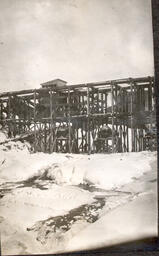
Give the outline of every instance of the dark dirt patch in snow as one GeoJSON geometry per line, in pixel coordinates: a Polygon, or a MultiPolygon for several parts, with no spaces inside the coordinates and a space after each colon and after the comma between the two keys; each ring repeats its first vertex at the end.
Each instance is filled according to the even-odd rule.
{"type": "Polygon", "coordinates": [[[3,188],[5,189],[0,189],[0,198],[3,198],[5,195],[6,194],[10,192],[11,190],[12,189],[7,189],[3,188]]]}
{"type": "Polygon", "coordinates": [[[105,192],[106,190],[99,188],[97,188],[94,184],[90,183],[92,184],[88,183],[81,183],[78,185],[76,186],[82,189],[86,190],[90,192],[105,192]]]}
{"type": "Polygon", "coordinates": [[[99,219],[99,214],[101,210],[104,207],[105,203],[105,198],[101,198],[96,200],[91,204],[90,205],[86,204],[72,210],[71,210],[66,214],[62,216],[51,217],[48,219],[42,221],[38,221],[35,225],[30,228],[27,228],[27,231],[33,231],[37,232],[37,238],[35,238],[43,244],[45,244],[50,237],[57,233],[62,236],[64,233],[71,229],[72,225],[76,222],[80,220],[87,221],[85,222],[92,223],[99,219]]]}
{"type": "Polygon", "coordinates": [[[32,177],[28,179],[18,183],[22,185],[18,186],[18,188],[22,188],[27,187],[37,188],[42,190],[46,190],[49,189],[44,186],[44,185],[37,182],[38,181],[38,177],[37,176],[33,176],[35,177],[32,177]]]}
{"type": "Polygon", "coordinates": [[[18,183],[23,185],[19,186],[19,188],[27,187],[31,187],[36,188],[43,190],[47,190],[46,184],[47,182],[52,183],[56,183],[55,179],[49,174],[50,168],[54,168],[55,169],[59,167],[57,166],[59,165],[55,164],[50,167],[44,169],[44,173],[43,171],[42,173],[29,178],[26,180],[24,180],[20,182],[18,183]]]}
{"type": "Polygon", "coordinates": [[[13,189],[17,188],[18,186],[18,184],[14,182],[6,182],[1,184],[0,195],[0,200],[2,198],[9,193],[11,193],[13,189]]]}
{"type": "Polygon", "coordinates": [[[6,194],[12,192],[12,190],[16,189],[21,188],[29,187],[36,188],[43,190],[47,190],[46,183],[48,181],[52,183],[55,183],[51,179],[46,177],[44,178],[43,176],[39,178],[39,176],[34,176],[30,178],[29,179],[16,182],[8,182],[1,184],[0,194],[0,198],[4,197],[6,194]],[[42,182],[43,181],[45,182],[42,182]]]}
{"type": "Polygon", "coordinates": [[[96,187],[94,184],[86,183],[81,183],[78,185],[76,186],[82,189],[86,190],[90,192],[104,192],[104,193],[106,197],[113,196],[118,196],[124,194],[131,194],[131,192],[127,191],[121,191],[114,188],[115,189],[108,190],[96,187]]]}
{"type": "Polygon", "coordinates": [[[149,182],[153,183],[157,181],[157,179],[153,179],[149,181],[149,182]]]}

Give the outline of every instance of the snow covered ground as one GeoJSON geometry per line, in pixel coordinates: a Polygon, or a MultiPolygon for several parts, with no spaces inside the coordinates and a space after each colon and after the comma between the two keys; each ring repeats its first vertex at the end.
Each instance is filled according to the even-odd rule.
{"type": "MultiPolygon", "coordinates": [[[[53,153],[53,154],[36,153],[34,154],[29,152],[29,144],[18,142],[10,142],[0,146],[0,182],[1,186],[0,195],[0,222],[2,246],[2,254],[16,254],[51,253],[78,250],[110,245],[135,239],[157,235],[157,189],[156,152],[148,152],[113,154],[109,155],[103,154],[88,155],[62,154],[53,153]]],[[[4,134],[0,139],[5,140],[4,134]]]]}

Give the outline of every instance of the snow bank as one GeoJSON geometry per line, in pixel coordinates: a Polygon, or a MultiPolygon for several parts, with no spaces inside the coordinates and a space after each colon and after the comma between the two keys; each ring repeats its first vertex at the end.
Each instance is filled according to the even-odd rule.
{"type": "Polygon", "coordinates": [[[34,176],[47,178],[52,179],[56,184],[66,183],[72,185],[77,185],[81,183],[92,183],[99,187],[106,189],[116,188],[130,182],[132,178],[140,176],[145,172],[151,171],[151,162],[156,162],[156,153],[152,152],[127,153],[113,154],[108,155],[104,154],[97,154],[89,156],[87,155],[64,154],[58,153],[49,154],[39,153],[31,154],[28,149],[28,144],[24,144],[20,142],[10,142],[5,146],[0,145],[0,181],[3,182],[8,181],[12,182],[25,180],[34,176]]]}
{"type": "Polygon", "coordinates": [[[13,225],[15,224],[25,228],[39,220],[46,219],[53,216],[62,215],[66,213],[70,210],[78,207],[81,205],[88,204],[94,201],[93,196],[90,192],[74,187],[68,186],[62,186],[54,185],[48,190],[43,190],[32,188],[33,187],[27,188],[20,188],[11,192],[11,194],[5,195],[5,197],[1,199],[1,215],[8,219],[11,223],[13,219],[13,225]],[[28,209],[31,209],[31,214],[28,214],[28,209]],[[18,219],[16,218],[18,215],[18,219]]]}
{"type": "Polygon", "coordinates": [[[75,234],[75,236],[70,239],[66,248],[66,251],[74,251],[83,250],[96,249],[100,247],[112,246],[117,244],[124,243],[151,237],[157,237],[157,201],[156,194],[150,193],[147,195],[143,195],[139,197],[135,200],[117,208],[104,216],[94,223],[90,225],[80,232],[75,234]]]}
{"type": "MultiPolygon", "coordinates": [[[[156,161],[156,154],[151,152],[141,152],[139,153],[126,153],[122,154],[102,155],[94,155],[90,156],[82,155],[72,155],[71,160],[60,163],[57,165],[52,165],[47,171],[47,177],[55,180],[58,184],[65,183],[73,185],[77,185],[81,183],[91,183],[100,188],[109,189],[119,187],[127,183],[131,182],[132,178],[136,178],[140,176],[145,172],[151,171],[151,162],[156,161]]],[[[44,169],[39,172],[39,177],[44,173],[44,169]]]]}
{"type": "Polygon", "coordinates": [[[86,166],[86,171],[84,176],[85,180],[87,180],[95,184],[100,187],[107,189],[109,189],[119,187],[125,184],[130,182],[133,177],[138,177],[142,175],[143,173],[151,170],[151,166],[150,164],[152,160],[156,161],[156,159],[155,155],[148,152],[141,152],[139,153],[133,153],[115,154],[103,156],[102,156],[99,160],[97,155],[88,162],[86,166]],[[153,155],[154,157],[151,156],[153,155]]]}
{"type": "Polygon", "coordinates": [[[7,139],[7,137],[5,133],[1,131],[0,132],[0,143],[6,141],[7,139]]]}
{"type": "Polygon", "coordinates": [[[32,176],[37,173],[36,172],[49,166],[54,163],[57,163],[68,159],[63,155],[58,156],[58,154],[47,154],[41,153],[31,154],[29,151],[29,144],[27,143],[15,142],[10,142],[4,145],[0,145],[0,182],[14,182],[23,180],[27,179],[31,176],[32,176]]]}
{"type": "MultiPolygon", "coordinates": [[[[37,250],[38,246],[33,249],[32,242],[35,238],[35,234],[29,233],[25,230],[40,220],[44,220],[50,217],[62,215],[71,210],[82,205],[91,203],[94,199],[95,193],[91,193],[72,185],[78,185],[81,183],[93,184],[97,187],[108,189],[116,188],[126,184],[130,183],[140,176],[145,177],[144,173],[150,174],[155,168],[157,161],[157,157],[155,152],[147,152],[116,154],[112,154],[108,155],[104,154],[86,155],[64,154],[58,153],[48,154],[40,153],[30,154],[28,143],[14,142],[9,142],[4,145],[0,145],[0,180],[4,189],[14,185],[13,183],[9,184],[5,182],[14,182],[21,181],[15,186],[21,186],[8,192],[1,200],[1,215],[8,224],[7,232],[4,236],[3,248],[11,254],[14,254],[13,245],[19,248],[19,240],[29,250],[33,253],[42,251],[43,247],[37,250]],[[34,182],[41,185],[41,189],[33,187],[34,182]],[[13,232],[13,237],[9,227],[14,227],[13,232]],[[29,184],[29,179],[33,178],[31,184],[29,184]]],[[[153,235],[156,231],[157,224],[156,211],[156,199],[150,194],[143,195],[131,202],[106,213],[104,207],[99,220],[88,226],[86,222],[77,223],[69,230],[64,238],[65,251],[93,248],[93,246],[104,246],[149,235],[153,235]]],[[[147,179],[147,183],[152,185],[145,185],[145,180],[138,186],[151,191],[156,177],[152,176],[147,179]]],[[[52,248],[56,251],[56,247],[50,247],[52,253],[52,248]]],[[[126,192],[130,189],[123,188],[126,192]]],[[[4,224],[3,231],[6,228],[4,224]]],[[[51,246],[52,246],[52,240],[50,240],[51,246]]],[[[99,196],[97,192],[95,196],[99,196]]],[[[50,252],[46,249],[46,253],[50,252]]]]}

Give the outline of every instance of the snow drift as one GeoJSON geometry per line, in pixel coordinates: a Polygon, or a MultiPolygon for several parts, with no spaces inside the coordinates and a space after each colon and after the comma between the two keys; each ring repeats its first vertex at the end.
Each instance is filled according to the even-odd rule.
{"type": "MultiPolygon", "coordinates": [[[[31,153],[29,144],[18,142],[8,142],[0,147],[0,169],[1,197],[0,203],[1,211],[0,222],[2,234],[2,248],[4,254],[33,254],[71,251],[102,246],[132,239],[138,234],[138,238],[148,235],[156,234],[157,221],[156,192],[156,152],[150,152],[106,154],[82,155],[54,153],[50,154],[38,153],[31,153]],[[54,227],[50,227],[50,222],[55,223],[70,220],[58,229],[57,233],[52,231],[54,227]],[[86,219],[94,216],[98,218],[90,224],[86,219]],[[65,232],[59,230],[68,226],[68,230],[65,232]],[[140,223],[146,227],[142,232],[140,223]],[[46,241],[45,246],[39,241],[46,241]],[[116,237],[121,234],[120,241],[116,237]],[[127,234],[127,227],[128,225],[129,237],[127,234]],[[79,209],[81,209],[81,215],[79,216],[79,209]],[[100,203],[102,197],[102,208],[100,203]],[[145,223],[149,223],[147,227],[145,223]],[[148,206],[152,203],[151,207],[148,206]]],[[[5,140],[5,136],[0,136],[1,141],[5,140]]]]}
{"type": "Polygon", "coordinates": [[[106,154],[98,154],[89,156],[87,155],[64,154],[56,153],[49,154],[39,153],[31,154],[29,151],[29,145],[18,142],[9,142],[6,146],[2,145],[0,147],[1,154],[0,155],[0,179],[1,183],[6,181],[11,182],[15,182],[25,180],[34,177],[37,179],[44,178],[52,180],[55,184],[65,184],[76,185],[86,183],[92,184],[105,189],[115,188],[121,186],[126,183],[129,183],[133,177],[138,177],[151,169],[151,163],[156,160],[156,153],[152,152],[126,153],[120,153],[108,155],[106,154]]]}

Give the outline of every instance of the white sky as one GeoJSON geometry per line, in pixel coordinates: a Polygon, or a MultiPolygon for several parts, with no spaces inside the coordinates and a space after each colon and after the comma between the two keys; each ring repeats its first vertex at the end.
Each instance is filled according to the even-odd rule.
{"type": "Polygon", "coordinates": [[[26,89],[39,87],[40,83],[57,78],[65,79],[70,84],[84,82],[101,81],[109,79],[144,76],[153,75],[153,56],[152,35],[151,12],[151,0],[0,0],[0,8],[1,12],[0,19],[0,92],[4,91],[26,89]]]}

